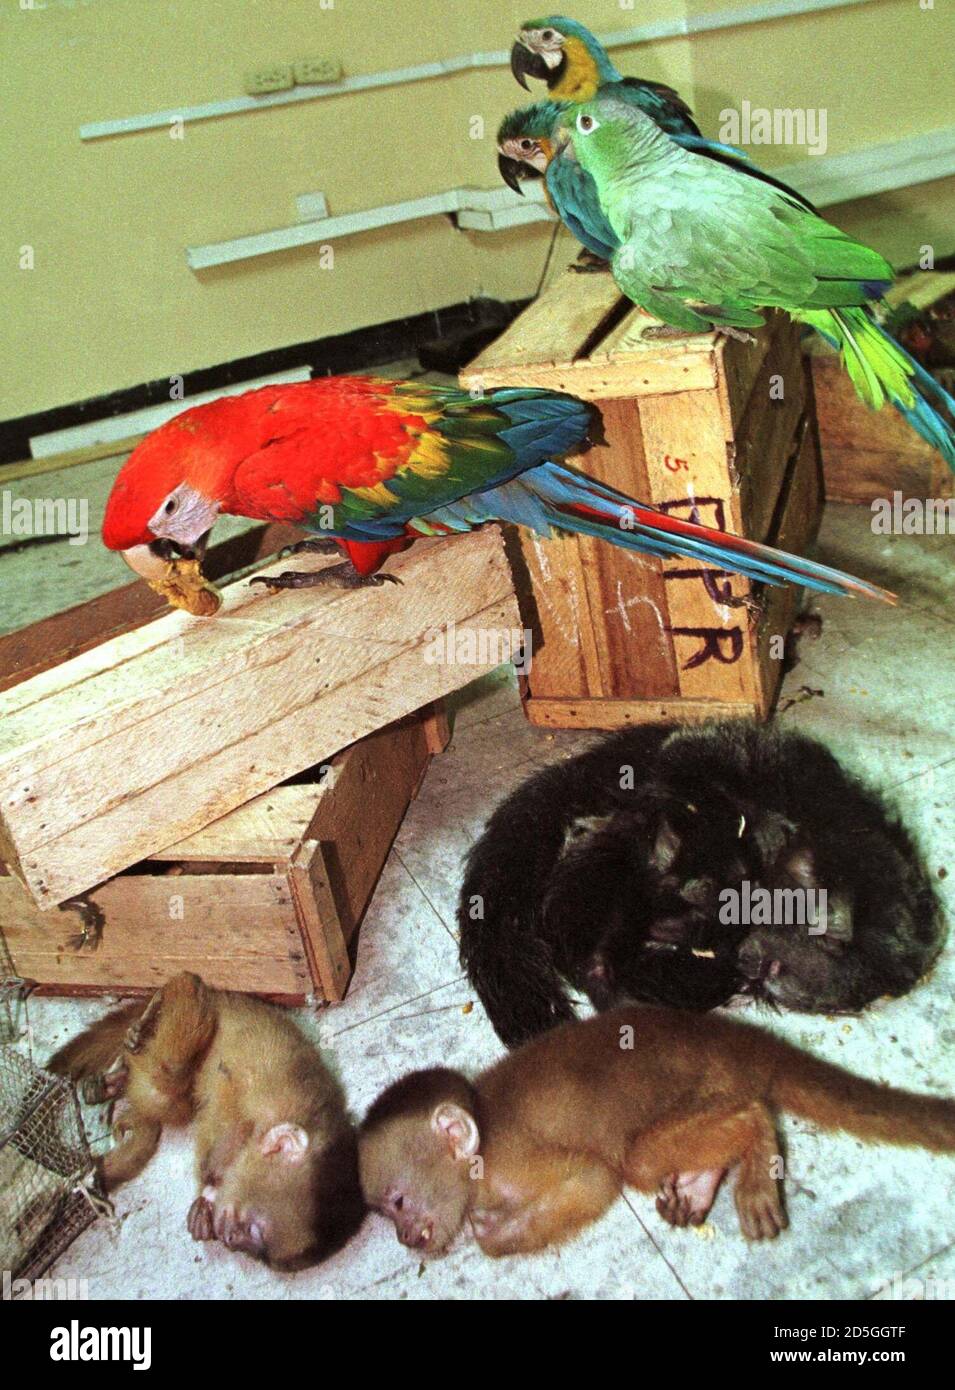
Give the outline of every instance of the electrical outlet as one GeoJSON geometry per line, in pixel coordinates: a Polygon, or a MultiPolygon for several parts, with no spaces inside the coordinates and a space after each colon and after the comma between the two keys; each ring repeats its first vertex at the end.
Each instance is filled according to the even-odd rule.
{"type": "Polygon", "coordinates": [[[244,74],[244,91],[250,95],[260,95],[290,89],[296,84],[291,65],[279,63],[269,63],[248,71],[244,74]]]}
{"type": "Polygon", "coordinates": [[[321,56],[309,56],[295,60],[293,66],[294,80],[297,85],[331,84],[338,82],[342,78],[343,68],[340,59],[321,56]]]}

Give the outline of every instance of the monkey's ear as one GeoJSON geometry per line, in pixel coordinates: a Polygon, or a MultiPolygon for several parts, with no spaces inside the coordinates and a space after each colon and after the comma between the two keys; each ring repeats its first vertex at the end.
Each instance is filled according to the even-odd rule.
{"type": "Polygon", "coordinates": [[[681,846],[681,837],[665,818],[661,820],[651,857],[651,861],[655,870],[665,874],[672,866],[675,861],[681,846]]]}
{"type": "Polygon", "coordinates": [[[297,1165],[303,1161],[307,1153],[309,1145],[309,1136],[303,1128],[290,1122],[283,1122],[272,1127],[260,1140],[260,1151],[265,1157],[276,1156],[290,1164],[297,1165]]]}
{"type": "Polygon", "coordinates": [[[468,1111],[454,1103],[443,1103],[434,1109],[431,1118],[431,1128],[434,1133],[445,1139],[453,1157],[458,1160],[472,1157],[478,1150],[480,1139],[477,1123],[468,1111]]]}

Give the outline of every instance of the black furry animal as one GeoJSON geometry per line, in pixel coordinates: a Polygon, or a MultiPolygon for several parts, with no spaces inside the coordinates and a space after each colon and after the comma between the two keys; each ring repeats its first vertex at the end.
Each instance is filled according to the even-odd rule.
{"type": "Polygon", "coordinates": [[[945,930],[935,895],[914,842],[877,792],[847,773],[823,744],[802,735],[742,720],[688,727],[666,726],[626,729],[531,777],[495,811],[467,860],[458,913],[462,961],[501,1040],[511,1047],[575,1014],[566,986],[585,992],[600,1010],[631,1000],[705,1011],[743,991],[782,1007],[811,1012],[857,1011],[878,997],[906,993],[929,968],[941,949],[945,930]],[[763,925],[755,908],[744,921],[733,920],[733,906],[756,888],[783,903],[809,905],[803,918],[777,912],[763,925]]]}

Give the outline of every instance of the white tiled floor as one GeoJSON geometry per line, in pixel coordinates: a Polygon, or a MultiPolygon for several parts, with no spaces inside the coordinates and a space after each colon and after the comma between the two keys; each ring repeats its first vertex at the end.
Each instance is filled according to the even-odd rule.
{"type": "MultiPolygon", "coordinates": [[[[188,1137],[169,1135],[151,1169],[118,1195],[116,1223],[99,1222],[75,1243],[52,1273],[88,1279],[91,1296],[109,1298],[574,1298],[709,1299],[870,1298],[890,1279],[910,1276],[955,1284],[955,1161],[910,1151],[866,1150],[853,1139],[815,1134],[808,1126],[788,1122],[790,1231],[773,1245],[749,1248],[739,1234],[729,1192],[721,1192],[709,1226],[698,1232],[672,1231],[657,1218],[651,1199],[629,1194],[602,1221],[559,1252],[492,1263],[467,1244],[439,1263],[420,1267],[380,1218],[370,1218],[353,1245],[317,1271],[280,1276],[219,1248],[194,1246],[183,1225],[192,1190],[188,1137]]],[[[361,931],[356,974],[346,1002],[307,1022],[326,1043],[356,1112],[360,1115],[382,1086],[409,1068],[438,1061],[477,1070],[498,1055],[499,1045],[459,969],[454,934],[454,909],[461,859],[494,804],[531,769],[583,746],[590,735],[543,734],[524,723],[510,676],[500,673],[465,692],[457,712],[453,743],[433,767],[403,826],[361,931]]],[[[951,857],[955,794],[955,626],[950,538],[873,538],[866,509],[828,508],[820,555],[897,590],[902,602],[897,610],[834,599],[819,602],[825,629],[785,680],[784,699],[805,685],[825,692],[782,713],[781,720],[827,739],[849,764],[892,789],[921,838],[929,860],[950,913],[955,905],[955,860],[951,857]]],[[[955,1091],[954,945],[932,978],[906,999],[877,1007],[860,1020],[763,1015],[759,1021],[816,1051],[873,1077],[942,1093],[955,1091]]],[[[29,1007],[37,1059],[103,1009],[99,1004],[37,999],[29,1007]]]]}

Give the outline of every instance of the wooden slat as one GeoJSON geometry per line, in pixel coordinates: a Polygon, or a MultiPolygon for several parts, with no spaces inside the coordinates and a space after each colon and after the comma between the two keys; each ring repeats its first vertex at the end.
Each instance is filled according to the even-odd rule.
{"type": "MultiPolygon", "coordinates": [[[[814,429],[807,427],[802,430],[796,462],[791,464],[780,501],[780,515],[772,531],[772,543],[782,549],[803,553],[809,549],[818,534],[823,504],[821,464],[818,456],[814,429]]],[[[750,634],[752,655],[757,685],[756,712],[759,717],[768,717],[776,701],[783,674],[783,661],[778,654],[802,605],[805,590],[792,586],[765,586],[763,610],[755,631],[750,634]],[[782,638],[782,642],[772,643],[774,637],[782,638]]]]}
{"type": "MultiPolygon", "coordinates": [[[[570,537],[546,540],[529,531],[521,530],[517,539],[522,561],[516,572],[524,625],[532,634],[530,676],[535,692],[584,695],[600,692],[600,672],[596,633],[590,609],[581,551],[576,538],[570,537]]],[[[576,461],[586,471],[590,454],[576,461]]]]}
{"type": "Polygon", "coordinates": [[[345,940],[350,940],[363,915],[377,883],[383,865],[429,758],[426,733],[419,722],[408,721],[367,737],[344,754],[329,785],[318,800],[307,838],[322,844],[324,868],[336,907],[336,916],[345,940]]]}
{"type": "Polygon", "coordinates": [[[745,341],[734,338],[721,338],[716,355],[718,386],[724,411],[724,426],[727,438],[732,439],[741,424],[771,345],[781,332],[798,333],[789,319],[779,314],[769,314],[765,326],[750,333],[754,341],[745,341]]]}
{"type": "Polygon", "coordinates": [[[806,383],[798,332],[795,325],[782,319],[751,389],[749,403],[736,429],[734,465],[740,497],[741,522],[744,534],[754,539],[766,540],[786,470],[790,463],[789,446],[798,422],[806,408],[806,383]],[[780,383],[784,397],[778,399],[774,388],[780,383]]]}
{"type": "Polygon", "coordinates": [[[323,846],[317,840],[306,840],[299,848],[289,870],[289,883],[294,900],[313,977],[320,980],[324,997],[338,1003],[344,996],[351,970],[346,942],[339,917],[323,846]]]}
{"type": "Polygon", "coordinates": [[[315,811],[316,802],[321,794],[320,786],[315,784],[277,786],[187,838],[171,845],[148,857],[151,862],[181,863],[219,861],[226,863],[283,863],[290,861],[305,835],[315,811]]]}
{"type": "Polygon", "coordinates": [[[891,307],[897,307],[906,302],[921,310],[926,308],[955,291],[955,271],[919,271],[896,282],[885,295],[885,303],[891,307]]]}
{"type": "Polygon", "coordinates": [[[702,352],[661,355],[635,361],[625,358],[618,361],[596,362],[584,359],[563,364],[470,367],[460,375],[463,386],[489,390],[496,387],[531,386],[565,392],[589,400],[651,397],[675,392],[714,389],[717,383],[713,352],[702,352]]]}
{"type": "MultiPolygon", "coordinates": [[[[173,613],[9,690],[0,732],[0,836],[7,861],[44,905],[56,903],[198,831],[246,801],[367,734],[473,680],[500,659],[490,646],[476,665],[424,662],[421,649],[448,620],[481,640],[492,630],[511,631],[521,625],[499,531],[491,527],[470,536],[417,545],[388,563],[404,584],[344,593],[324,589],[274,594],[243,582],[226,588],[221,613],[210,621],[173,613]]],[[[326,557],[298,557],[298,568],[320,568],[326,557]]]]}
{"type": "Polygon", "coordinates": [[[461,374],[461,383],[469,388],[524,385],[565,391],[585,399],[616,399],[691,389],[712,389],[716,383],[714,335],[648,342],[639,340],[640,329],[654,322],[632,310],[607,274],[581,275],[569,272],[554,283],[516,319],[512,325],[461,374]]]}
{"type": "MultiPolygon", "coordinates": [[[[582,537],[578,541],[591,616],[597,631],[597,657],[600,675],[599,686],[590,690],[593,695],[609,695],[624,691],[634,699],[678,694],[678,682],[672,642],[666,629],[669,619],[666,588],[660,561],[650,556],[634,554],[594,538],[582,537]]],[[[605,402],[602,413],[608,447],[593,450],[591,471],[601,481],[637,499],[649,500],[650,487],[638,410],[634,401],[605,402]]]]}
{"type": "Polygon", "coordinates": [[[90,898],[106,917],[98,947],[78,950],[69,943],[81,929],[81,918],[73,910],[41,912],[12,878],[0,878],[0,915],[4,934],[18,974],[49,987],[111,990],[156,988],[179,970],[193,970],[214,986],[303,998],[312,988],[286,876],[265,873],[241,875],[125,875],[101,886],[90,898]]]}
{"type": "MultiPolygon", "coordinates": [[[[24,628],[0,637],[0,692],[65,662],[93,647],[141,626],[169,611],[165,600],[151,589],[145,581],[138,580],[24,628]]],[[[297,528],[276,524],[255,528],[211,548],[206,557],[204,569],[210,579],[215,580],[261,561],[303,536],[297,528]]],[[[128,573],[124,565],[117,561],[118,573],[128,573]]]]}
{"type": "Polygon", "coordinates": [[[62,470],[106,458],[117,457],[130,453],[144,436],[139,434],[124,437],[116,440],[87,446],[42,457],[34,457],[0,465],[0,487],[19,480],[62,470]]]}
{"type": "Polygon", "coordinates": [[[438,755],[446,749],[450,741],[451,731],[446,702],[440,700],[422,712],[421,720],[426,740],[427,751],[431,755],[438,755]]]}
{"type": "Polygon", "coordinates": [[[526,711],[529,722],[538,727],[612,730],[629,724],[680,722],[695,722],[710,719],[744,717],[753,713],[753,702],[724,702],[713,700],[634,701],[622,699],[587,699],[581,700],[535,699],[528,702],[526,711]]]}
{"type": "Polygon", "coordinates": [[[621,305],[622,297],[610,274],[578,274],[568,271],[525,309],[508,329],[471,363],[462,379],[467,385],[471,377],[480,377],[486,372],[512,371],[573,362],[584,346],[621,305]]]}

